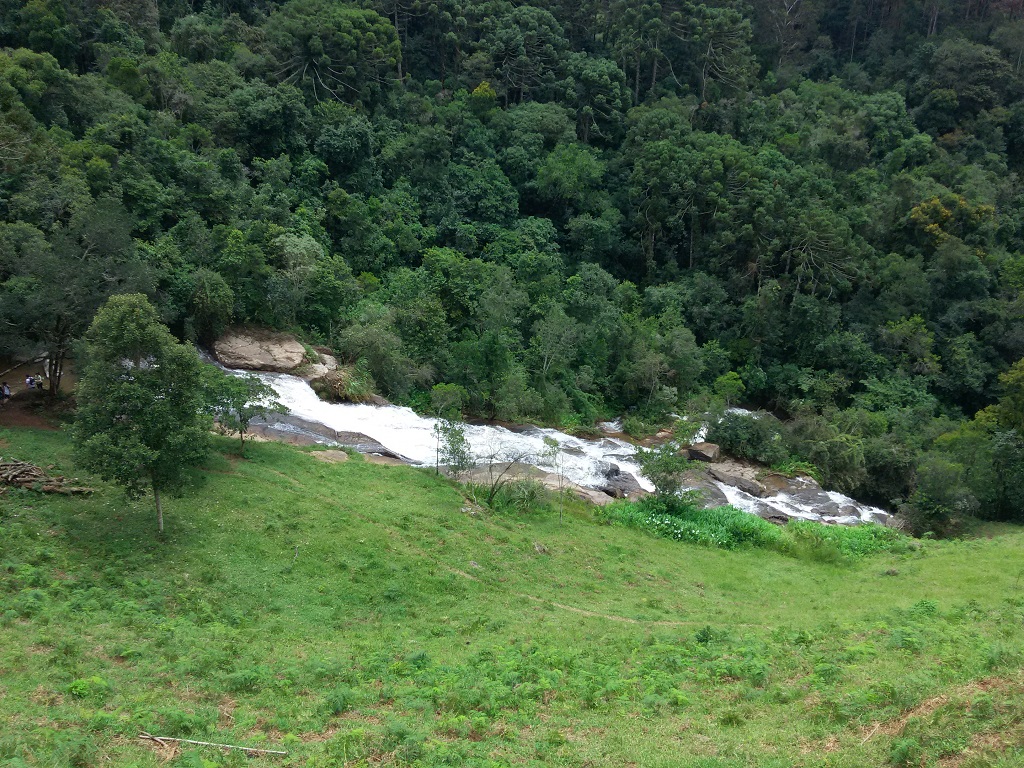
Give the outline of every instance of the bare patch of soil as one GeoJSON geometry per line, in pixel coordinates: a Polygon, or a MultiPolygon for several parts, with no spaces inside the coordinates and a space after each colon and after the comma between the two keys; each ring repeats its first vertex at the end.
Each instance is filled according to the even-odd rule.
{"type": "Polygon", "coordinates": [[[59,429],[58,419],[63,411],[63,406],[55,408],[47,403],[46,396],[29,392],[17,394],[0,406],[0,427],[32,428],[53,431],[59,429]]]}
{"type": "Polygon", "coordinates": [[[349,460],[349,456],[346,452],[338,450],[313,451],[309,455],[322,462],[330,464],[342,463],[349,460]]]}

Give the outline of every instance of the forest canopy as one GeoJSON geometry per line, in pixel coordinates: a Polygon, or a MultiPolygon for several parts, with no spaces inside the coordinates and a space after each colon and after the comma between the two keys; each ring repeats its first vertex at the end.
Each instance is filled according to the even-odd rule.
{"type": "Polygon", "coordinates": [[[751,2],[422,0],[209,0],[0,0],[0,353],[66,358],[107,296],[145,292],[177,337],[206,344],[232,322],[294,329],[363,369],[388,398],[425,407],[434,384],[463,387],[467,415],[583,427],[624,412],[638,432],[673,413],[733,400],[772,412],[786,454],[818,465],[830,484],[878,503],[903,506],[934,529],[966,514],[1018,517],[1024,460],[1020,406],[1024,349],[1024,187],[1024,2],[1015,0],[755,0],[751,2]]]}

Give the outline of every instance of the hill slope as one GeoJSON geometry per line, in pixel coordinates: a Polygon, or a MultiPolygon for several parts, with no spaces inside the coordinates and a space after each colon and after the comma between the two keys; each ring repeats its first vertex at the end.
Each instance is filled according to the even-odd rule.
{"type": "MultiPolygon", "coordinates": [[[[168,537],[153,539],[150,509],[106,488],[84,501],[10,491],[0,498],[0,717],[0,765],[178,765],[433,765],[715,766],[1012,765],[1022,759],[1024,678],[1019,667],[1024,633],[1019,532],[984,541],[932,543],[906,556],[879,556],[848,565],[808,562],[761,551],[722,552],[655,539],[621,528],[600,525],[580,506],[559,525],[557,511],[501,516],[468,503],[454,487],[422,470],[374,465],[358,460],[328,465],[295,448],[272,444],[251,445],[243,460],[226,441],[190,493],[168,504],[168,537]],[[139,732],[289,750],[287,757],[162,750],[137,738],[139,732]]],[[[0,430],[0,453],[73,472],[65,439],[58,433],[0,430]]]]}

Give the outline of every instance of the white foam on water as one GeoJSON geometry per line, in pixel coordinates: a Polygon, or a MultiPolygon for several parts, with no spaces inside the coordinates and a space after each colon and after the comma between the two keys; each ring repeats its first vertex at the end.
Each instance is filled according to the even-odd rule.
{"type": "MultiPolygon", "coordinates": [[[[626,441],[606,436],[598,440],[586,440],[551,429],[530,427],[515,432],[500,426],[463,424],[465,435],[478,462],[507,460],[513,456],[522,456],[522,462],[550,472],[559,472],[571,481],[586,487],[599,487],[605,483],[603,471],[609,463],[618,465],[621,471],[632,474],[645,490],[654,491],[653,484],[643,476],[635,460],[635,447],[626,441]],[[546,449],[544,437],[556,439],[561,447],[557,467],[542,458],[546,449]]],[[[320,399],[305,380],[288,374],[244,371],[230,371],[236,374],[254,374],[274,389],[281,404],[297,417],[324,425],[338,431],[362,433],[418,465],[432,466],[436,460],[437,441],[433,430],[436,420],[416,414],[411,408],[327,402],[320,399]]],[[[847,524],[873,520],[875,515],[885,515],[884,510],[864,505],[833,490],[821,493],[841,508],[848,507],[856,511],[856,515],[824,516],[817,512],[814,505],[784,493],[762,499],[716,481],[730,504],[754,515],[759,507],[768,507],[798,518],[847,524]]]]}
{"type": "Polygon", "coordinates": [[[758,498],[741,490],[714,480],[715,485],[724,493],[729,504],[748,513],[756,514],[759,509],[766,509],[782,513],[787,516],[819,522],[825,522],[846,525],[855,525],[864,522],[876,522],[887,518],[889,514],[879,508],[862,504],[851,498],[835,491],[820,491],[821,495],[837,505],[840,512],[849,511],[850,514],[829,515],[820,513],[820,506],[786,493],[779,493],[771,497],[758,498]]]}
{"type": "MultiPolygon", "coordinates": [[[[521,461],[550,472],[558,471],[573,482],[586,487],[597,487],[605,483],[601,463],[616,463],[621,471],[631,473],[646,490],[653,490],[653,485],[643,477],[637,464],[631,459],[636,449],[625,441],[608,437],[595,441],[584,440],[555,430],[529,427],[518,433],[500,426],[464,424],[465,435],[477,460],[505,461],[514,456],[524,456],[521,461]],[[557,467],[541,458],[546,450],[545,437],[556,439],[562,448],[557,467]]],[[[231,371],[235,373],[253,373],[274,389],[282,405],[297,417],[322,424],[338,431],[362,433],[418,465],[433,465],[436,458],[437,440],[433,430],[436,420],[416,414],[411,408],[343,403],[329,403],[321,400],[305,380],[286,374],[259,372],[231,371]]]]}

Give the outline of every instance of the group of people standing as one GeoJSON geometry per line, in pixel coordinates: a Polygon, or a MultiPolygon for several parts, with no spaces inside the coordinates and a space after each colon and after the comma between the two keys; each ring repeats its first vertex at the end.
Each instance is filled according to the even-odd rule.
{"type": "MultiPolygon", "coordinates": [[[[45,387],[45,377],[42,373],[35,375],[27,375],[25,379],[25,388],[28,390],[43,390],[45,387]]],[[[12,397],[12,391],[8,382],[4,381],[0,386],[0,404],[4,403],[12,397]]]]}

